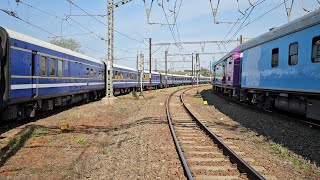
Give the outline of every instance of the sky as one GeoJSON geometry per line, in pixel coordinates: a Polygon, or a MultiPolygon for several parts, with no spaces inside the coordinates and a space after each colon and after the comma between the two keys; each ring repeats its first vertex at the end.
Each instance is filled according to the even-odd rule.
{"type": "MultiPolygon", "coordinates": [[[[180,54],[203,53],[217,53],[219,54],[200,55],[201,67],[209,68],[211,61],[216,61],[223,56],[222,52],[228,52],[237,46],[236,42],[230,40],[236,40],[242,35],[245,41],[266,32],[271,28],[280,26],[288,22],[284,0],[238,0],[239,8],[236,0],[221,0],[214,20],[209,0],[154,0],[151,7],[151,0],[134,0],[114,10],[115,17],[114,52],[115,63],[126,66],[136,68],[136,54],[143,53],[146,63],[144,68],[148,70],[149,52],[149,38],[153,39],[151,44],[195,41],[199,42],[206,41],[225,41],[224,43],[212,44],[183,44],[179,46],[172,45],[168,46],[160,46],[152,45],[152,70],[164,70],[164,63],[165,51],[168,50],[168,69],[173,70],[191,70],[191,56],[180,54]],[[151,9],[148,23],[146,9],[151,9]],[[217,25],[215,21],[222,22],[217,25]]],[[[18,3],[14,0],[1,0],[0,9],[7,11],[14,12],[20,19],[10,16],[0,10],[0,26],[46,41],[59,37],[76,39],[80,43],[85,54],[96,59],[106,59],[107,49],[107,0],[22,0],[18,3]]],[[[318,0],[294,0],[290,20],[298,18],[320,7],[318,0]]],[[[292,0],[285,0],[287,7],[291,7],[292,0]]],[[[219,0],[211,0],[214,8],[219,0]]]]}

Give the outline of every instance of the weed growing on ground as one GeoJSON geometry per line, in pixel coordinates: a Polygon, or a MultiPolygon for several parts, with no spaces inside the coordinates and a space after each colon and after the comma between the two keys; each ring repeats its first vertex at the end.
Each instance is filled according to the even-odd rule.
{"type": "Polygon", "coordinates": [[[46,129],[41,127],[36,127],[35,129],[28,140],[27,143],[28,144],[32,143],[34,141],[39,138],[47,135],[50,134],[49,130],[46,129]]]}
{"type": "Polygon", "coordinates": [[[81,145],[83,145],[87,143],[87,140],[84,138],[74,136],[73,139],[74,141],[81,145]]]}
{"type": "Polygon", "coordinates": [[[308,161],[292,153],[281,145],[273,142],[269,142],[270,148],[278,155],[285,160],[290,162],[293,166],[295,168],[301,170],[312,172],[316,174],[320,174],[320,167],[315,166],[317,165],[312,164],[308,161]]]}

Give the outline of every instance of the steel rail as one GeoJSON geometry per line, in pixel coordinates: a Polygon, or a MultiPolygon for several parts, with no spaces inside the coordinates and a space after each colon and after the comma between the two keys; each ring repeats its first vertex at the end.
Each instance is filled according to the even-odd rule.
{"type": "Polygon", "coordinates": [[[223,154],[229,157],[230,161],[233,163],[237,164],[237,168],[241,171],[240,172],[248,174],[247,175],[248,179],[254,179],[265,180],[265,178],[260,174],[246,162],[239,156],[230,148],[215,134],[197,118],[187,106],[183,98],[183,94],[186,92],[183,92],[180,96],[180,100],[182,101],[183,105],[187,111],[192,117],[200,127],[201,129],[205,131],[208,136],[218,145],[218,148],[223,150],[223,154]]]}
{"type": "Polygon", "coordinates": [[[169,102],[173,94],[182,90],[178,90],[172,93],[167,97],[166,104],[166,112],[169,125],[172,136],[176,147],[176,149],[178,153],[179,157],[184,169],[186,175],[189,180],[193,180],[193,177],[188,165],[186,161],[186,159],[179,144],[176,134],[173,127],[173,123],[170,115],[169,104],[169,102]]]}

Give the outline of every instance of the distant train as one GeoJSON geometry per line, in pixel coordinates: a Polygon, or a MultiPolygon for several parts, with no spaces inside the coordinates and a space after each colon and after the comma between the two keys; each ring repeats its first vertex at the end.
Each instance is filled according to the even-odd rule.
{"type": "MultiPolygon", "coordinates": [[[[16,32],[0,27],[0,105],[0,120],[21,119],[35,116],[36,111],[48,111],[60,106],[97,99],[105,96],[105,87],[106,79],[105,74],[107,65],[103,62],[86,56],[16,32]]],[[[114,91],[120,93],[127,93],[138,88],[138,71],[134,69],[118,65],[114,65],[113,77],[114,87],[114,91]]],[[[195,77],[170,74],[167,81],[169,86],[174,86],[191,84],[195,77]]],[[[165,84],[165,75],[153,71],[152,76],[152,88],[163,88],[165,84]]],[[[144,75],[143,88],[149,86],[149,74],[144,75]]],[[[209,83],[211,78],[205,77],[200,77],[200,83],[209,83]]]]}
{"type": "Polygon", "coordinates": [[[248,41],[236,48],[213,65],[214,74],[213,79],[213,86],[214,90],[229,94],[229,95],[237,98],[241,101],[250,102],[266,109],[276,109],[306,116],[308,118],[320,120],[320,10],[317,10],[303,17],[277,28],[272,29],[268,32],[248,41]]]}

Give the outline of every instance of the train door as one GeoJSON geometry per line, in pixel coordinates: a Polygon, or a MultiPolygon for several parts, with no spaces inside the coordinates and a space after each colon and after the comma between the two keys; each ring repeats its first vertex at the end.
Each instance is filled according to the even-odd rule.
{"type": "Polygon", "coordinates": [[[223,71],[223,75],[222,84],[226,84],[227,71],[226,67],[227,69],[227,59],[226,59],[224,60],[223,61],[222,65],[223,71]]]}
{"type": "Polygon", "coordinates": [[[38,63],[37,58],[38,56],[37,51],[32,51],[31,62],[31,74],[32,80],[31,78],[32,90],[32,97],[35,98],[38,96],[38,82],[39,84],[38,71],[36,70],[40,69],[37,67],[39,67],[37,61],[38,63]]]}
{"type": "Polygon", "coordinates": [[[5,84],[4,77],[4,70],[3,65],[5,60],[4,59],[4,51],[2,47],[2,39],[0,36],[0,119],[1,117],[1,112],[3,108],[3,96],[5,84]]]}
{"type": "Polygon", "coordinates": [[[227,62],[226,67],[227,65],[226,72],[227,70],[226,75],[226,84],[229,85],[233,85],[233,79],[234,67],[234,63],[233,56],[230,56],[227,60],[227,62]]]}

